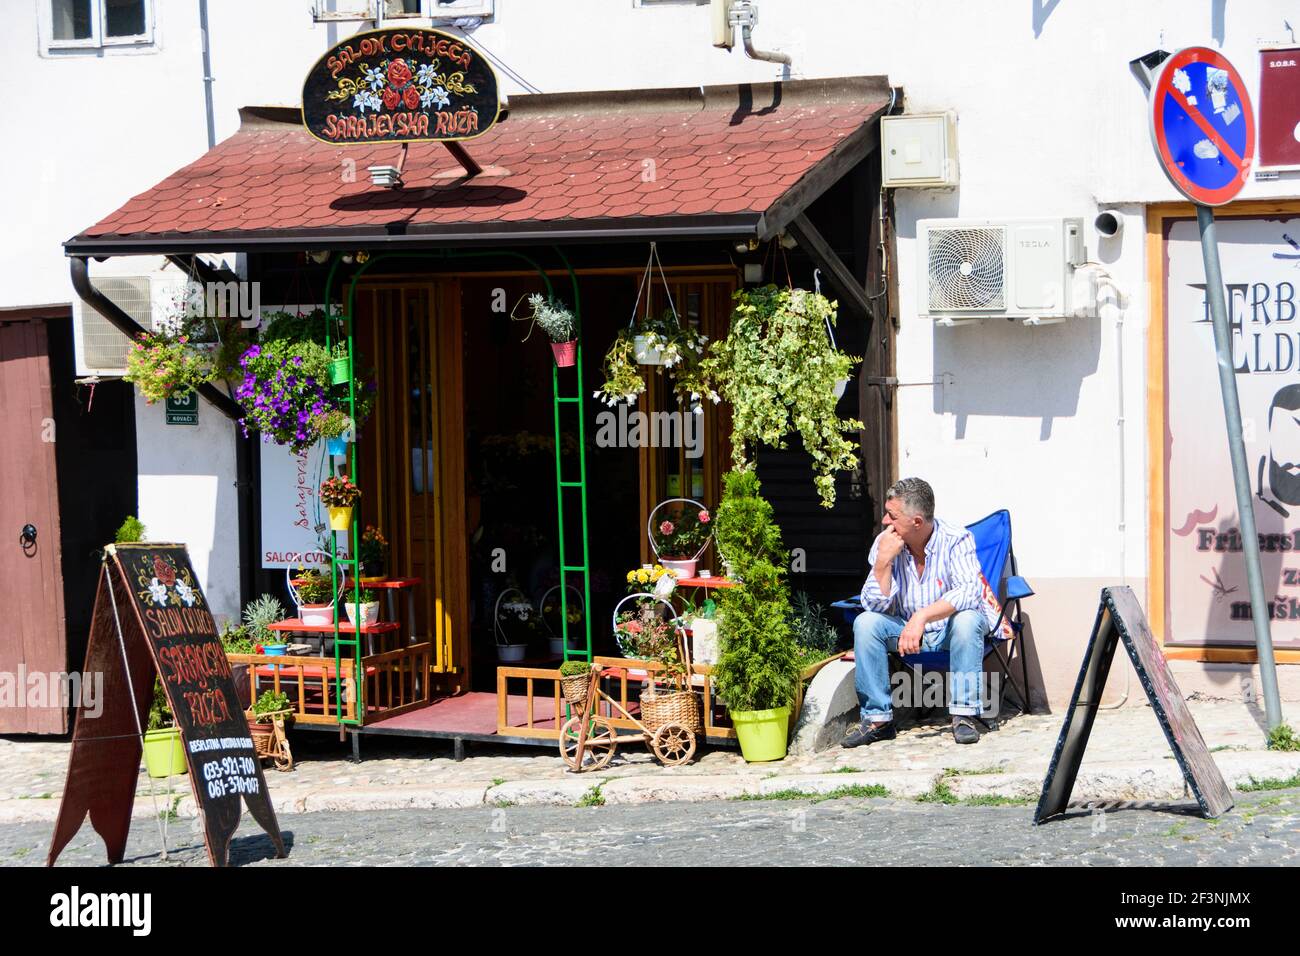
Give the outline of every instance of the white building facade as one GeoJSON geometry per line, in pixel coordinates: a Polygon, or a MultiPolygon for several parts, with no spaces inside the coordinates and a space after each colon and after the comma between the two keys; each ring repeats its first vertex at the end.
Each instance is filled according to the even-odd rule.
{"type": "MultiPolygon", "coordinates": [[[[1235,4],[1103,0],[1057,4],[761,0],[755,45],[791,55],[791,70],[712,47],[709,5],[661,0],[503,0],[440,5],[447,16],[495,61],[506,93],[686,86],[880,74],[902,91],[903,113],[951,112],[956,118],[956,185],[893,190],[894,241],[889,265],[895,295],[897,474],[924,476],[935,488],[940,516],[965,523],[1004,506],[1012,513],[1020,569],[1037,591],[1029,603],[1037,694],[1058,707],[1069,698],[1102,586],[1127,584],[1137,591],[1184,692],[1249,699],[1256,685],[1249,622],[1231,610],[1247,590],[1229,541],[1235,510],[1207,323],[1192,329],[1199,250],[1190,214],[1152,156],[1145,95],[1127,64],[1147,51],[1201,45],[1217,49],[1236,64],[1258,104],[1263,50],[1296,44],[1284,22],[1295,11],[1280,0],[1235,4]],[[1002,221],[1044,217],[1081,219],[1084,257],[1100,296],[1096,314],[1038,326],[997,318],[946,328],[924,314],[922,220],[1002,221]],[[1120,228],[1099,235],[1095,217],[1109,210],[1120,228]]],[[[208,83],[198,0],[13,0],[0,45],[8,89],[40,90],[40,107],[10,120],[11,147],[0,152],[4,232],[0,239],[0,309],[12,312],[75,301],[61,242],[205,152],[208,146],[207,89],[216,141],[235,132],[243,105],[298,105],[305,71],[332,43],[375,24],[358,20],[314,21],[304,0],[214,0],[207,4],[208,83]]],[[[1243,398],[1251,468],[1261,459],[1259,529],[1277,538],[1264,560],[1284,702],[1300,697],[1300,615],[1287,610],[1300,596],[1300,562],[1284,544],[1300,538],[1300,517],[1286,479],[1300,475],[1284,418],[1299,415],[1284,386],[1300,381],[1300,343],[1288,289],[1300,236],[1300,171],[1281,170],[1269,179],[1253,178],[1223,216],[1224,267],[1240,321],[1243,398]]],[[[233,614],[238,602],[238,551],[233,536],[234,435],[227,420],[208,413],[190,430],[165,425],[161,409],[136,401],[140,514],[152,539],[186,541],[215,609],[233,614]]],[[[161,260],[113,259],[103,272],[177,277],[161,260]]],[[[1121,674],[1110,681],[1107,704],[1145,699],[1121,674]]],[[[366,0],[338,0],[323,9],[366,7],[366,0]]]]}

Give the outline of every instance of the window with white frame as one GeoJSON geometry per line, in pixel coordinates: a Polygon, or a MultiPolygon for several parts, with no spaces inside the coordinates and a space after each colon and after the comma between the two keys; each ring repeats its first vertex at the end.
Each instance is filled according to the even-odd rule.
{"type": "Polygon", "coordinates": [[[105,46],[149,44],[153,39],[153,0],[46,0],[48,46],[52,49],[96,48],[105,46]]]}
{"type": "Polygon", "coordinates": [[[374,21],[378,23],[408,19],[428,19],[434,21],[448,21],[464,17],[493,18],[495,0],[315,0],[314,18],[318,21],[355,20],[374,21]]]}

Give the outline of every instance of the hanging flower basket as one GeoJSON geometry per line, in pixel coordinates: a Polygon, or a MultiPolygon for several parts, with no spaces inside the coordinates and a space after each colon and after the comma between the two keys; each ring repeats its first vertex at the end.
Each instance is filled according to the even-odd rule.
{"type": "Polygon", "coordinates": [[[528,649],[528,637],[537,630],[536,610],[523,591],[517,588],[507,588],[499,595],[494,609],[493,622],[498,660],[503,663],[512,663],[524,660],[528,649]]]}
{"type": "Polygon", "coordinates": [[[342,385],[348,383],[351,377],[350,361],[346,356],[333,358],[330,363],[329,370],[330,381],[332,385],[342,385]]]}
{"type": "Polygon", "coordinates": [[[351,528],[353,507],[328,507],[329,520],[329,524],[332,531],[341,532],[346,532],[351,528]]]}
{"type": "Polygon", "coordinates": [[[577,339],[558,343],[551,343],[552,352],[557,366],[563,368],[572,367],[576,364],[577,348],[577,339]]]}
{"type": "MultiPolygon", "coordinates": [[[[564,625],[559,620],[563,603],[558,596],[551,598],[561,589],[559,584],[553,586],[544,593],[539,603],[541,611],[540,618],[542,627],[548,637],[550,654],[557,657],[565,653],[564,625]],[[553,616],[559,624],[559,628],[551,626],[551,619],[548,615],[553,616]]],[[[585,606],[581,593],[574,585],[567,585],[566,590],[572,594],[567,603],[568,625],[572,628],[579,628],[584,620],[585,606]]],[[[577,642],[580,647],[585,647],[585,636],[577,642]]]]}
{"type": "Polygon", "coordinates": [[[360,491],[347,475],[339,475],[328,478],[320,485],[319,500],[328,508],[330,528],[334,531],[347,531],[351,528],[353,508],[361,495],[360,491]]]}
{"type": "Polygon", "coordinates": [[[662,501],[652,509],[647,521],[647,536],[658,562],[682,578],[695,577],[699,559],[707,548],[712,537],[712,516],[705,505],[692,499],[675,498],[662,501]]]}
{"type": "Polygon", "coordinates": [[[634,356],[638,364],[646,366],[663,366],[665,362],[659,349],[651,347],[649,338],[645,335],[635,335],[634,340],[634,356]]]}

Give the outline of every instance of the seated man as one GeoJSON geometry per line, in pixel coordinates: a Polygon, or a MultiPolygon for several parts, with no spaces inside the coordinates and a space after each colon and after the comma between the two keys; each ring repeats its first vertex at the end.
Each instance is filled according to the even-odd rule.
{"type": "Polygon", "coordinates": [[[979,742],[979,732],[972,718],[981,714],[985,639],[996,622],[983,600],[983,583],[973,536],[967,529],[934,519],[934,494],[927,481],[908,477],[896,482],[886,491],[884,530],[876,539],[868,556],[871,569],[860,595],[864,611],[854,621],[855,681],[862,723],[843,738],[843,747],[854,747],[894,738],[888,654],[891,650],[903,655],[947,649],[950,655],[949,709],[955,741],[962,744],[979,742]]]}

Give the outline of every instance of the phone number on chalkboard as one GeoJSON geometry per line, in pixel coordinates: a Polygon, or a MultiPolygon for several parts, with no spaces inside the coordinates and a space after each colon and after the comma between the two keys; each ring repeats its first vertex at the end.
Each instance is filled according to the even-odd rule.
{"type": "Polygon", "coordinates": [[[256,775],[256,764],[252,758],[244,757],[225,757],[218,761],[210,761],[202,766],[201,771],[210,796],[215,798],[232,794],[249,794],[259,792],[259,782],[256,775]]]}

